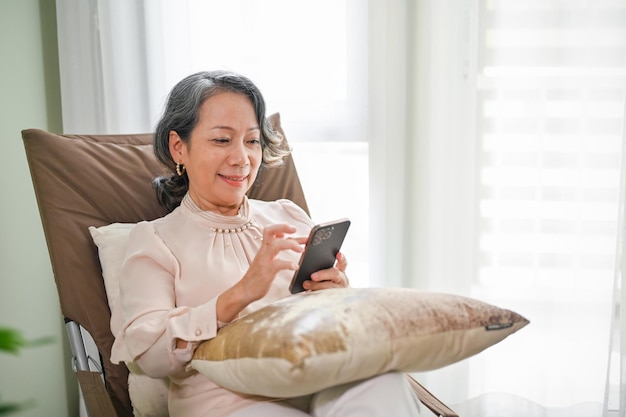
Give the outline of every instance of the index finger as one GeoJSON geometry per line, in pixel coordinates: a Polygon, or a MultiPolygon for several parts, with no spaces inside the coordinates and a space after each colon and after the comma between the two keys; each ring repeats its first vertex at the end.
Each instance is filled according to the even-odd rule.
{"type": "Polygon", "coordinates": [[[263,233],[264,237],[283,237],[287,234],[291,234],[296,232],[296,228],[290,225],[286,224],[275,224],[264,227],[263,233]]]}

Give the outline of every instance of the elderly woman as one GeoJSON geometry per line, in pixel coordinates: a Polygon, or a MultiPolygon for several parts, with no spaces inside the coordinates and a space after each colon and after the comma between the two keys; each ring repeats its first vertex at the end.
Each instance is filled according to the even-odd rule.
{"type": "MultiPolygon", "coordinates": [[[[356,383],[334,387],[308,397],[289,400],[262,398],[232,392],[219,386],[187,366],[198,344],[214,337],[221,326],[289,294],[289,284],[313,222],[302,209],[289,200],[269,202],[248,199],[245,194],[255,180],[261,166],[280,163],[286,152],[281,146],[282,138],[266,121],[264,100],[259,90],[249,79],[234,73],[216,71],[195,73],[180,81],[172,90],[154,136],[154,150],[159,160],[172,171],[171,177],[158,177],[154,183],[159,200],[171,212],[163,218],[138,224],[131,233],[120,277],[120,305],[112,313],[112,324],[116,337],[112,352],[112,361],[131,363],[151,377],[170,377],[169,412],[172,417],[224,416],[412,416],[419,415],[418,402],[402,374],[391,373],[356,383]]],[[[312,291],[348,286],[346,258],[339,252],[334,267],[314,273],[304,284],[305,289],[312,291]]]]}

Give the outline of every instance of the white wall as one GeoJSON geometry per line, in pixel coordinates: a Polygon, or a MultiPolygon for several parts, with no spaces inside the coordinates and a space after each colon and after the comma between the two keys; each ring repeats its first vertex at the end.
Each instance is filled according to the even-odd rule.
{"type": "Polygon", "coordinates": [[[55,7],[54,0],[0,0],[0,138],[2,147],[0,162],[3,190],[0,200],[0,327],[10,326],[20,329],[28,340],[50,336],[55,338],[52,344],[24,349],[17,357],[0,351],[0,403],[33,400],[34,406],[14,416],[41,416],[60,417],[77,415],[76,398],[76,385],[69,371],[64,330],[56,291],[20,133],[21,129],[34,127],[57,132],[61,132],[61,121],[55,7]]]}

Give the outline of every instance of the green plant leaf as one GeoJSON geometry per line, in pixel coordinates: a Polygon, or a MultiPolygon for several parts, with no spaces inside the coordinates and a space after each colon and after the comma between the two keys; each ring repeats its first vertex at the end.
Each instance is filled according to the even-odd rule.
{"type": "Polygon", "coordinates": [[[20,411],[22,411],[35,405],[35,401],[31,400],[19,403],[0,404],[0,415],[6,415],[20,411]]]}
{"type": "Polygon", "coordinates": [[[13,329],[4,327],[0,327],[0,351],[4,351],[15,354],[18,354],[20,349],[26,347],[35,347],[54,342],[54,337],[42,337],[37,339],[27,340],[25,339],[20,331],[13,329]]]}
{"type": "Polygon", "coordinates": [[[24,347],[35,347],[52,343],[56,340],[53,336],[46,336],[48,337],[43,337],[35,339],[27,340],[25,342],[24,347]]]}
{"type": "Polygon", "coordinates": [[[20,332],[13,329],[0,327],[0,350],[16,354],[18,353],[20,348],[24,347],[27,343],[20,332]]]}
{"type": "MultiPolygon", "coordinates": [[[[54,337],[46,337],[30,340],[26,340],[20,331],[10,328],[0,327],[0,351],[4,351],[15,354],[18,354],[20,349],[24,347],[32,347],[50,343],[54,341],[54,337]]],[[[12,403],[0,404],[0,415],[8,415],[34,406],[35,402],[31,400],[20,403],[12,403]]]]}

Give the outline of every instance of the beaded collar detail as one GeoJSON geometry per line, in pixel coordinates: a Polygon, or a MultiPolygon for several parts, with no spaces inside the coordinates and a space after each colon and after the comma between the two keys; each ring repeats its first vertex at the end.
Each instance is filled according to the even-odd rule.
{"type": "Polygon", "coordinates": [[[235,216],[228,216],[213,212],[203,210],[195,203],[188,193],[183,199],[181,203],[183,205],[193,213],[209,221],[214,224],[219,224],[221,227],[208,227],[212,232],[221,234],[238,233],[242,232],[252,226],[254,222],[253,218],[249,218],[249,209],[247,197],[245,197],[237,215],[235,216]]]}

